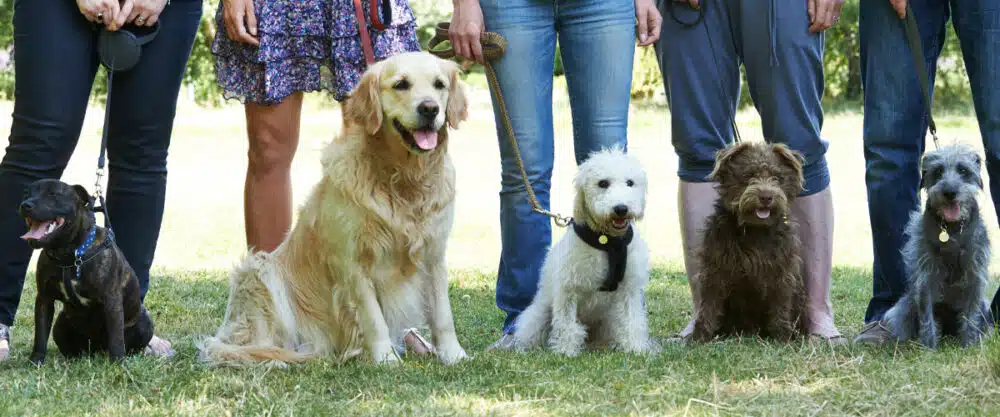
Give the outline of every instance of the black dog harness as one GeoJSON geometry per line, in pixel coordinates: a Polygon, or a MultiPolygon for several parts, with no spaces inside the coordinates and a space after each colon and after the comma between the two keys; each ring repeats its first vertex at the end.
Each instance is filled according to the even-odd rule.
{"type": "MultiPolygon", "coordinates": [[[[100,245],[94,246],[93,243],[96,237],[96,225],[90,229],[87,237],[84,241],[74,252],[74,261],[72,265],[58,265],[62,270],[62,279],[65,292],[70,301],[73,305],[80,306],[84,305],[77,294],[72,284],[74,279],[79,280],[82,273],[82,266],[97,256],[100,252],[111,247],[114,239],[113,234],[109,231],[100,245]]],[[[57,261],[59,260],[47,251],[44,253],[51,259],[57,261]]]]}
{"type": "Polygon", "coordinates": [[[606,252],[608,256],[609,265],[608,274],[599,290],[603,292],[612,292],[616,291],[624,276],[627,263],[627,248],[633,238],[634,233],[630,225],[624,236],[614,237],[599,233],[584,225],[579,224],[571,220],[570,222],[575,233],[586,243],[593,248],[606,252]]]}

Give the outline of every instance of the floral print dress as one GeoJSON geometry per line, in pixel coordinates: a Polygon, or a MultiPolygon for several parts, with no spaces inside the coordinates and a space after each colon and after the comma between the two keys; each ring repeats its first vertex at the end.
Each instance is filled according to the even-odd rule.
{"type": "MultiPolygon", "coordinates": [[[[221,0],[216,15],[217,31],[211,48],[216,58],[216,76],[225,98],[265,105],[277,104],[293,93],[329,90],[339,102],[356,86],[367,66],[362,48],[353,0],[253,0],[258,26],[257,35],[260,47],[228,39],[223,19],[224,6],[221,0]]],[[[407,0],[390,0],[392,17],[391,22],[383,22],[387,28],[383,31],[374,29],[371,25],[369,1],[377,1],[381,12],[382,0],[361,0],[376,60],[381,60],[398,53],[421,50],[416,35],[416,20],[407,0]]]]}

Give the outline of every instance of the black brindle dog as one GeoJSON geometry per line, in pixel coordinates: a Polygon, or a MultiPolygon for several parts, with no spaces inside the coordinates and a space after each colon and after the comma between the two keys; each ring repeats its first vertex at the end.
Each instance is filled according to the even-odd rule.
{"type": "Polygon", "coordinates": [[[105,351],[112,360],[122,360],[126,354],[140,353],[153,337],[154,325],[141,300],[139,282],[134,272],[113,240],[113,233],[96,225],[91,197],[84,187],[48,179],[35,182],[28,186],[18,212],[30,229],[22,237],[34,249],[43,249],[36,270],[37,294],[35,309],[35,338],[31,361],[37,364],[44,362],[50,331],[61,353],[68,359],[105,351]],[[59,300],[64,306],[53,327],[54,300],[59,300]]]}

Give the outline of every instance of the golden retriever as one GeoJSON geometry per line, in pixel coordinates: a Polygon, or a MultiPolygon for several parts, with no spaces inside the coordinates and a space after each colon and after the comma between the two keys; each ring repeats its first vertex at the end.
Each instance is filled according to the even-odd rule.
{"type": "Polygon", "coordinates": [[[467,117],[466,87],[459,78],[460,66],[422,51],[396,55],[371,65],[343,106],[344,125],[340,137],[325,147],[322,159],[322,178],[310,194],[288,236],[272,253],[249,252],[231,273],[231,290],[223,322],[215,334],[199,344],[201,359],[210,363],[234,365],[257,362],[285,364],[327,355],[341,361],[366,354],[374,363],[397,362],[401,359],[394,348],[407,328],[428,324],[432,334],[435,354],[444,364],[452,364],[468,357],[457,338],[448,293],[448,275],[445,261],[446,243],[454,220],[455,170],[447,153],[448,127],[455,128],[467,117]]]}

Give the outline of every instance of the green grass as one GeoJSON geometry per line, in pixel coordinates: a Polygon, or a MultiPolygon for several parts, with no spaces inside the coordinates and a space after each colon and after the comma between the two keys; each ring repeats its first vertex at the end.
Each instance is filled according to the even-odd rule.
{"type": "MultiPolygon", "coordinates": [[[[485,353],[485,348],[497,338],[502,315],[494,304],[494,272],[499,254],[498,206],[499,160],[487,94],[479,88],[474,98],[470,121],[455,133],[451,149],[458,173],[458,210],[448,256],[452,274],[452,301],[460,341],[473,359],[450,368],[431,360],[410,360],[395,368],[373,367],[360,361],[340,365],[325,361],[282,369],[209,368],[197,362],[194,343],[221,323],[227,296],[226,271],[243,251],[242,189],[246,150],[242,110],[236,106],[210,111],[185,105],[180,109],[171,151],[167,206],[147,307],[153,312],[158,334],[172,341],[180,354],[169,362],[136,356],[119,367],[100,359],[66,362],[51,343],[49,361],[39,368],[26,360],[31,348],[34,284],[29,276],[14,331],[12,360],[0,364],[0,416],[251,415],[700,415],[917,415],[997,415],[1000,411],[1000,341],[993,339],[981,346],[963,350],[949,343],[933,353],[914,346],[881,349],[802,343],[783,345],[745,339],[694,347],[667,345],[661,355],[646,358],[614,353],[590,353],[571,360],[550,354],[485,353]]],[[[651,181],[647,215],[639,230],[650,243],[655,266],[647,300],[653,335],[667,338],[683,327],[690,315],[690,298],[681,263],[676,207],[676,161],[669,140],[669,114],[658,106],[636,105],[630,118],[629,145],[645,164],[651,181]]],[[[829,153],[836,207],[833,297],[837,326],[850,338],[859,330],[870,291],[871,235],[867,219],[860,117],[849,111],[828,116],[823,132],[831,145],[829,153]]],[[[313,97],[304,113],[301,144],[293,170],[296,202],[300,203],[318,176],[318,151],[339,129],[339,111],[313,97]]],[[[561,84],[556,87],[557,152],[552,195],[553,209],[565,213],[571,208],[573,170],[570,115],[561,84]]],[[[79,147],[63,179],[91,185],[103,112],[97,107],[90,112],[79,147]]],[[[974,119],[968,115],[950,114],[937,120],[944,140],[980,141],[974,119]]],[[[742,113],[738,120],[744,138],[760,139],[760,124],[753,113],[742,113]]],[[[991,204],[983,204],[992,239],[998,230],[991,204]]],[[[9,115],[10,103],[0,105],[9,115]]]]}
{"type": "MultiPolygon", "coordinates": [[[[501,315],[493,305],[492,276],[474,271],[453,272],[452,300],[461,342],[474,359],[450,368],[431,360],[412,360],[397,368],[378,368],[359,361],[341,365],[326,361],[283,369],[249,369],[209,368],[195,361],[195,339],[212,331],[223,315],[226,290],[224,271],[161,273],[154,279],[149,305],[163,334],[174,340],[180,355],[170,362],[134,357],[121,367],[101,359],[68,362],[55,353],[40,369],[27,362],[28,317],[20,317],[16,358],[0,366],[0,409],[3,415],[411,415],[684,415],[995,415],[1000,412],[997,343],[965,350],[950,344],[933,353],[910,345],[895,349],[844,347],[832,348],[824,344],[775,344],[746,339],[695,347],[666,345],[663,354],[647,358],[615,353],[590,353],[571,359],[548,353],[484,353],[485,347],[496,338],[501,315]]],[[[648,301],[653,333],[660,338],[681,327],[690,314],[686,280],[678,270],[656,269],[650,285],[648,301]]],[[[868,272],[856,268],[837,268],[833,293],[841,329],[854,330],[867,300],[868,272]]]]}

